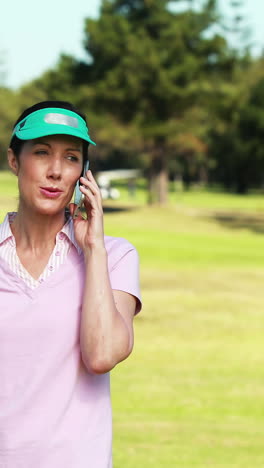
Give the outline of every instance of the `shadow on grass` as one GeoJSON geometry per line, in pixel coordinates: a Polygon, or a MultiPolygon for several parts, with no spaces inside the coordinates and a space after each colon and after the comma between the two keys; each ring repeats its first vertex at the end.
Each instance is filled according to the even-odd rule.
{"type": "Polygon", "coordinates": [[[106,205],[108,206],[103,206],[103,209],[104,213],[112,213],[125,212],[132,211],[136,209],[136,207],[126,206],[122,206],[106,205]]]}
{"type": "MultiPolygon", "coordinates": [[[[133,211],[139,208],[137,207],[139,206],[134,206],[118,205],[114,205],[106,204],[108,205],[103,205],[103,212],[106,213],[113,213],[126,212],[133,211]]],[[[84,214],[85,214],[85,209],[83,206],[81,209],[81,213],[84,214]]]]}
{"type": "Polygon", "coordinates": [[[213,213],[209,218],[213,219],[228,228],[237,230],[242,229],[246,229],[255,233],[260,234],[264,234],[264,215],[252,215],[240,213],[213,213]]]}

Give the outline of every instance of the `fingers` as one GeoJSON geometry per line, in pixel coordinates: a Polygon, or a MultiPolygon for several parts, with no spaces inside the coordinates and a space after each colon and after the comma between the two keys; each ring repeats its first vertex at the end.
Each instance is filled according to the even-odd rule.
{"type": "Polygon", "coordinates": [[[85,185],[88,182],[90,182],[94,187],[95,188],[99,191],[100,191],[95,179],[94,178],[92,174],[91,170],[88,170],[85,177],[82,176],[80,179],[81,183],[85,185]]]}
{"type": "MultiPolygon", "coordinates": [[[[92,182],[88,181],[85,178],[83,181],[82,177],[80,180],[82,185],[80,186],[80,190],[83,189],[89,189],[92,193],[94,195],[99,195],[99,189],[97,187],[96,188],[92,182]]],[[[83,191],[82,193],[84,193],[83,191]]]]}
{"type": "Polygon", "coordinates": [[[101,208],[102,202],[101,192],[90,170],[88,171],[87,172],[87,178],[83,177],[80,178],[81,185],[80,186],[80,191],[84,194],[86,198],[93,207],[95,208],[96,205],[101,208]]]}
{"type": "Polygon", "coordinates": [[[81,186],[80,188],[81,192],[85,195],[84,202],[86,209],[90,207],[89,206],[94,209],[101,210],[102,210],[102,205],[100,196],[94,192],[93,188],[92,188],[81,186]]]}
{"type": "Polygon", "coordinates": [[[83,177],[80,178],[80,181],[82,185],[81,184],[80,189],[84,194],[88,193],[86,191],[88,190],[95,196],[99,197],[101,201],[101,192],[90,170],[88,171],[87,172],[87,178],[83,177]]]}

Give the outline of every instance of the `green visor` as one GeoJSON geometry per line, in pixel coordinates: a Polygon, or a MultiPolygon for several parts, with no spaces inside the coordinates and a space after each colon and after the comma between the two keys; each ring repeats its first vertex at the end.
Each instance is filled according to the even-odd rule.
{"type": "Polygon", "coordinates": [[[83,118],[76,113],[66,109],[60,108],[44,108],[31,113],[18,123],[14,128],[12,136],[16,135],[17,138],[24,140],[29,140],[39,138],[45,136],[60,134],[65,135],[71,135],[86,141],[96,146],[96,143],[91,140],[88,132],[88,128],[83,118]]]}

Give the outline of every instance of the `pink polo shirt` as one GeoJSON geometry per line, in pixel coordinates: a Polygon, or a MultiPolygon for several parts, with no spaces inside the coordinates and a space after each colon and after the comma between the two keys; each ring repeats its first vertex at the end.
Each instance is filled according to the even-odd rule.
{"type": "MultiPolygon", "coordinates": [[[[112,430],[109,373],[101,375],[90,375],[81,361],[79,332],[84,279],[84,267],[83,256],[72,244],[62,265],[35,288],[29,286],[0,255],[0,468],[110,468],[112,464],[111,448],[112,442],[112,430]]],[[[124,239],[105,236],[105,243],[108,254],[108,267],[112,288],[128,292],[138,298],[138,311],[140,308],[140,299],[138,275],[138,257],[135,248],[124,239]]]]}

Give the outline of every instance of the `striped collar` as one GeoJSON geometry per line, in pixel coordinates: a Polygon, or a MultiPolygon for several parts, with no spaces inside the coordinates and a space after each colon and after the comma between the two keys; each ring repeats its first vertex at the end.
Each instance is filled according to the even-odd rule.
{"type": "MultiPolygon", "coordinates": [[[[77,243],[75,238],[74,231],[73,221],[70,215],[66,222],[61,230],[57,233],[56,237],[56,241],[65,237],[72,243],[77,250],[80,255],[82,250],[77,243]]],[[[0,224],[0,247],[6,240],[10,238],[14,240],[14,237],[11,230],[10,225],[14,219],[17,213],[15,212],[8,212],[5,217],[3,223],[0,224]]]]}

